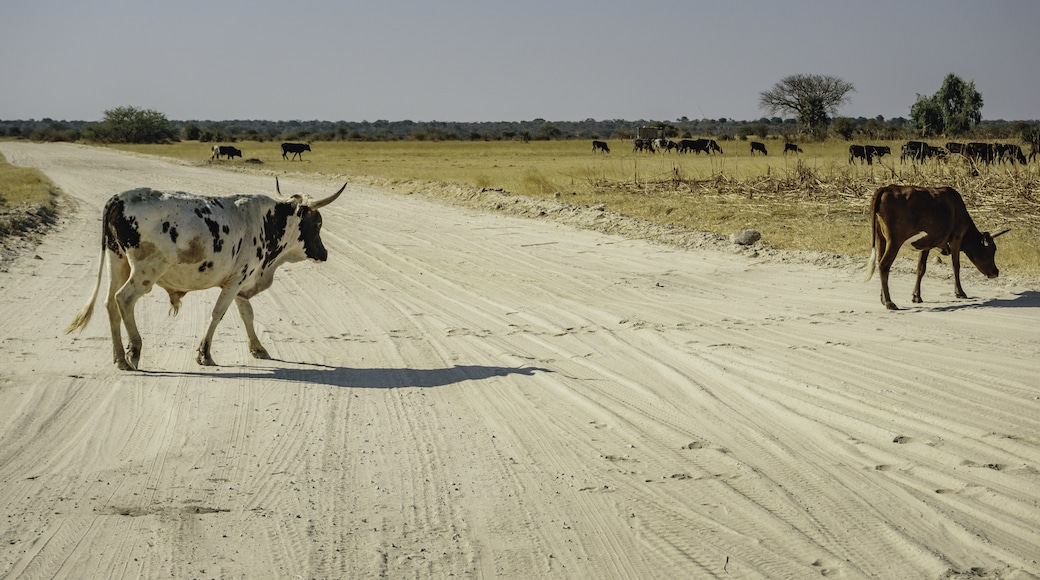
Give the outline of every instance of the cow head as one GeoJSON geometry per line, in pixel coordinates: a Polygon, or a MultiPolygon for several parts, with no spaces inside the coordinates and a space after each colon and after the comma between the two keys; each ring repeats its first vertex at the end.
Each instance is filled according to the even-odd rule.
{"type": "Polygon", "coordinates": [[[1008,232],[1010,230],[1005,230],[992,235],[988,232],[982,232],[976,237],[965,237],[962,247],[963,251],[980,272],[989,278],[995,278],[999,276],[999,271],[995,263],[995,254],[996,248],[994,239],[1008,232]]]}
{"type": "MultiPolygon", "coordinates": [[[[327,261],[328,253],[320,237],[320,232],[322,225],[322,217],[317,210],[335,201],[345,189],[346,183],[338,191],[326,198],[310,204],[305,204],[301,196],[295,195],[287,202],[293,209],[292,213],[300,219],[299,226],[299,239],[303,244],[305,258],[317,261],[327,261]]],[[[276,176],[276,189],[280,195],[280,186],[276,176]]]]}

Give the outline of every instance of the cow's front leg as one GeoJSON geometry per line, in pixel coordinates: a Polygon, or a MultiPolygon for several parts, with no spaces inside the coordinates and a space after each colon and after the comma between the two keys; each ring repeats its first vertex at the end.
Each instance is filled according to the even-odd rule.
{"type": "Polygon", "coordinates": [[[951,256],[951,263],[954,275],[955,289],[955,297],[964,299],[968,298],[961,285],[960,274],[960,249],[958,248],[955,250],[951,250],[950,254],[951,256]]]}
{"type": "Polygon", "coordinates": [[[235,302],[246,330],[249,341],[249,346],[250,352],[254,358],[261,359],[271,359],[270,355],[261,344],[255,332],[254,325],[254,316],[252,306],[248,299],[241,296],[235,296],[235,302]]]}
{"type": "Polygon", "coordinates": [[[217,366],[211,355],[211,347],[214,334],[217,327],[227,309],[237,293],[239,287],[223,287],[214,306],[210,323],[206,333],[199,346],[197,353],[196,360],[198,364],[206,366],[217,366]]]}
{"type": "Polygon", "coordinates": [[[914,303],[922,303],[923,301],[921,297],[921,281],[926,272],[927,260],[929,254],[929,250],[921,250],[919,257],[916,274],[916,282],[913,290],[912,301],[914,303]]]}

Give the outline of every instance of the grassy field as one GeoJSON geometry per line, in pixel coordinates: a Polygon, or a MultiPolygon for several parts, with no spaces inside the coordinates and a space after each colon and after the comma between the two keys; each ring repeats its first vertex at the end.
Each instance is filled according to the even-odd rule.
{"type": "Polygon", "coordinates": [[[10,164],[0,154],[0,238],[13,234],[24,234],[38,229],[41,224],[52,222],[56,212],[55,207],[59,193],[58,189],[43,173],[36,169],[17,167],[10,164]]]}
{"type": "Polygon", "coordinates": [[[803,154],[782,155],[782,141],[765,140],[770,156],[751,155],[749,141],[722,141],[723,155],[632,152],[632,141],[608,140],[611,154],[591,153],[591,141],[481,142],[316,142],[301,161],[283,161],[278,142],[236,142],[244,158],[209,162],[210,144],[193,142],[148,146],[118,146],[125,150],[247,170],[271,172],[275,174],[310,173],[361,179],[407,192],[433,187],[433,183],[449,182],[586,205],[602,204],[609,210],[650,220],[725,235],[744,227],[761,230],[764,242],[777,249],[803,249],[864,256],[869,252],[870,239],[866,207],[875,188],[890,183],[954,186],[962,193],[979,228],[992,231],[1013,228],[1002,240],[998,260],[1000,268],[1040,277],[1040,172],[1037,165],[996,165],[978,168],[978,176],[962,157],[946,163],[904,164],[898,158],[901,142],[871,142],[890,146],[897,154],[870,165],[848,163],[848,142],[801,143],[803,154]]]}
{"type": "Polygon", "coordinates": [[[41,204],[48,205],[52,202],[56,190],[54,185],[43,173],[36,169],[17,167],[8,163],[4,157],[0,154],[0,208],[6,209],[22,204],[41,204]]]}

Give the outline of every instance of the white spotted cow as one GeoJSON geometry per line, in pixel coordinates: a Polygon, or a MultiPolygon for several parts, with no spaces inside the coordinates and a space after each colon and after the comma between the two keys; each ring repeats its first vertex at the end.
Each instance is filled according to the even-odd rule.
{"type": "Polygon", "coordinates": [[[168,292],[174,314],[187,292],[217,287],[221,289],[206,333],[198,348],[196,360],[200,365],[215,365],[210,352],[215,329],[233,300],[248,334],[250,353],[257,358],[271,358],[255,333],[250,298],[272,286],[275,271],[281,264],[306,260],[325,261],[328,255],[320,237],[322,218],[317,210],[336,200],[346,187],[346,183],[337,193],[309,205],[298,195],[281,202],[265,195],[201,196],[188,193],[138,188],[118,194],[107,200],[102,217],[101,259],[94,291],[65,332],[84,329],[91,317],[107,257],[111,277],[106,305],[110,321],[114,362],[123,370],[139,369],[142,341],[133,313],[137,300],[157,285],[168,292]],[[124,324],[130,341],[124,354],[120,327],[124,324]]]}

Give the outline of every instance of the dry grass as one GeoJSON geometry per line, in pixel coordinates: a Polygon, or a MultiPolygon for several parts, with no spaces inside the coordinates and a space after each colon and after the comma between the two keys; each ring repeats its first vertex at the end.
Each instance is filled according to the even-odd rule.
{"type": "Polygon", "coordinates": [[[20,247],[28,240],[36,240],[56,221],[59,190],[42,172],[36,169],[19,167],[9,164],[4,157],[0,154],[0,265],[14,253],[15,248],[20,247]]]}
{"type": "MultiPolygon", "coordinates": [[[[874,142],[891,147],[897,154],[870,165],[848,164],[848,142],[802,143],[803,155],[784,156],[782,141],[768,140],[769,156],[750,156],[750,143],[737,141],[721,142],[725,155],[634,154],[630,141],[609,141],[612,154],[591,153],[591,141],[509,142],[440,142],[314,143],[302,162],[282,161],[278,143],[237,143],[246,160],[255,159],[262,164],[246,163],[242,160],[212,162],[216,165],[273,172],[344,175],[409,191],[423,189],[423,182],[448,182],[585,205],[603,205],[606,209],[656,222],[725,235],[742,228],[755,228],[763,232],[763,241],[778,249],[812,250],[866,256],[870,243],[866,207],[875,188],[890,183],[955,186],[962,194],[980,229],[995,231],[1009,227],[1013,230],[1002,238],[998,261],[1002,269],[1040,278],[1040,177],[1037,164],[981,166],[975,176],[970,165],[959,156],[948,163],[904,164],[897,157],[901,142],[874,142]]],[[[138,152],[208,163],[210,146],[186,141],[174,145],[120,147],[138,152]]]]}
{"type": "Polygon", "coordinates": [[[39,170],[14,166],[8,163],[4,157],[0,154],[0,208],[6,209],[24,204],[33,205],[50,205],[56,193],[56,189],[53,183],[39,170]]]}

